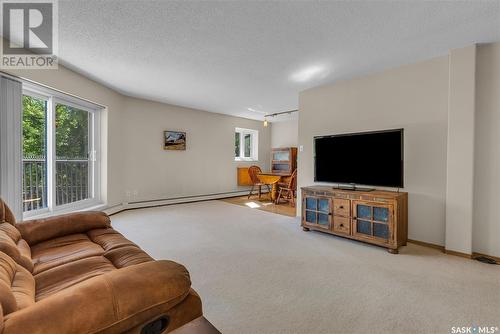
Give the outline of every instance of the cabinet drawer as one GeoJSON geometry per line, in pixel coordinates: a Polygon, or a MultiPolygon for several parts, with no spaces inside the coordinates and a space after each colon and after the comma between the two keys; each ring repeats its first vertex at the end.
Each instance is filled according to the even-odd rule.
{"type": "Polygon", "coordinates": [[[349,235],[350,233],[350,219],[345,217],[334,216],[333,221],[333,231],[336,233],[340,233],[349,235]]]}
{"type": "Polygon", "coordinates": [[[336,215],[340,216],[349,217],[350,215],[350,200],[345,199],[341,199],[335,198],[333,201],[333,214],[336,215]]]}

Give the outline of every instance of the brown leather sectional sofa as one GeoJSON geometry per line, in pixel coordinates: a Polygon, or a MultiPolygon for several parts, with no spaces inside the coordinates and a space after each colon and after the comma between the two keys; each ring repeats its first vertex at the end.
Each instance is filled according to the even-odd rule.
{"type": "Polygon", "coordinates": [[[8,207],[0,200],[0,334],[71,333],[167,333],[202,315],[201,300],[191,286],[189,274],[185,267],[172,261],[156,261],[138,247],[111,228],[109,217],[105,213],[95,212],[76,213],[38,220],[17,223],[8,207]]]}

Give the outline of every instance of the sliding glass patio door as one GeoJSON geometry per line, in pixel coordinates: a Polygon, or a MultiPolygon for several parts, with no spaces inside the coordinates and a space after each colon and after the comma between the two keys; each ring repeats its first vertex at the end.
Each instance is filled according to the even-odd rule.
{"type": "Polygon", "coordinates": [[[98,180],[98,161],[96,151],[96,128],[98,124],[95,110],[49,95],[45,96],[31,91],[25,91],[23,97],[23,178],[22,182],[23,196],[23,212],[28,216],[60,209],[70,208],[90,204],[98,198],[97,184],[98,180]]]}
{"type": "Polygon", "coordinates": [[[92,115],[87,111],[76,108],[63,104],[58,103],[55,107],[55,148],[56,146],[55,174],[56,192],[55,190],[56,205],[62,205],[79,201],[84,200],[89,198],[90,180],[89,170],[90,163],[89,159],[91,146],[89,132],[91,129],[91,121],[92,115]]]}

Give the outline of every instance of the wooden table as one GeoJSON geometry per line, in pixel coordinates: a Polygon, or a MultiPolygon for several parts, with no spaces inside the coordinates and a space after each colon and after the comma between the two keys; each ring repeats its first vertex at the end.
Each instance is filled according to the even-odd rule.
{"type": "Polygon", "coordinates": [[[277,195],[277,186],[278,182],[284,182],[287,178],[291,176],[292,175],[286,174],[281,174],[269,172],[270,173],[264,172],[259,174],[258,173],[259,180],[264,183],[266,184],[270,184],[272,187],[271,194],[271,198],[273,202],[276,201],[277,195]]]}

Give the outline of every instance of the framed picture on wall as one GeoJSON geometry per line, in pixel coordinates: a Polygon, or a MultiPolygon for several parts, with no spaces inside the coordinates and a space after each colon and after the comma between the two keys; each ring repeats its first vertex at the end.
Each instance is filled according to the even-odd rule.
{"type": "Polygon", "coordinates": [[[164,131],[164,150],[186,150],[186,132],[172,131],[164,131]]]}

